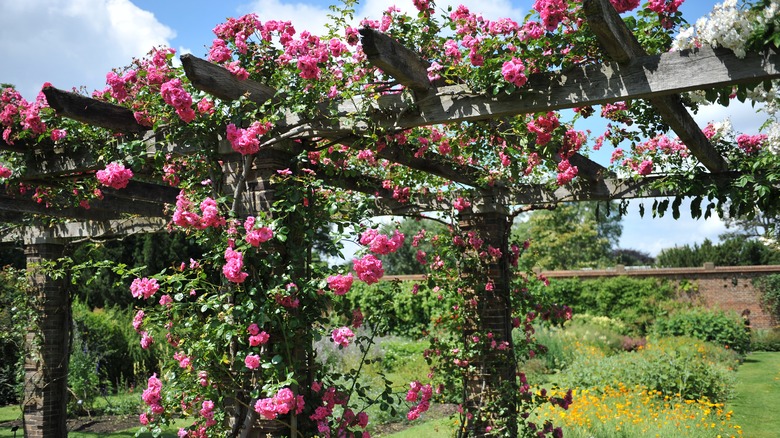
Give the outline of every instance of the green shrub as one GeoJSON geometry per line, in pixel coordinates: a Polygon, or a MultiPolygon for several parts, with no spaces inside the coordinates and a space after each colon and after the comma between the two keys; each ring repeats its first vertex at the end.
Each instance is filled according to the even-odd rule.
{"type": "Polygon", "coordinates": [[[627,352],[605,357],[589,356],[581,356],[560,376],[559,383],[561,387],[574,387],[598,390],[608,387],[629,386],[639,385],[659,391],[668,396],[678,396],[687,399],[698,399],[705,396],[714,401],[724,401],[729,397],[734,380],[733,370],[738,362],[737,354],[718,346],[690,338],[681,337],[661,339],[633,352],[627,352]]]}
{"type": "Polygon", "coordinates": [[[776,321],[780,321],[780,274],[774,274],[756,278],[753,281],[754,286],[757,287],[761,294],[761,305],[776,321]]]}
{"type": "Polygon", "coordinates": [[[140,377],[141,381],[147,378],[146,374],[155,370],[157,363],[154,349],[144,350],[140,347],[139,336],[132,327],[133,310],[109,309],[100,309],[90,310],[85,304],[75,301],[72,306],[74,338],[74,354],[80,347],[88,356],[89,360],[95,360],[95,366],[93,371],[99,379],[99,386],[112,392],[122,388],[126,384],[135,382],[140,377]],[[135,376],[135,372],[143,372],[145,376],[135,376]],[[75,345],[77,338],[81,345],[75,345]]]}
{"type": "MultiPolygon", "coordinates": [[[[536,352],[532,366],[535,370],[539,371],[538,360],[543,363],[543,372],[548,373],[563,370],[577,358],[582,355],[596,355],[600,357],[614,354],[621,350],[624,336],[619,334],[627,328],[621,321],[601,316],[586,315],[575,315],[572,320],[566,323],[563,328],[559,327],[535,326],[535,340],[546,348],[536,352]]],[[[519,345],[525,335],[519,330],[514,330],[513,335],[515,344],[519,345]]],[[[518,360],[527,362],[528,356],[527,352],[517,350],[518,360]]]]}
{"type": "Polygon", "coordinates": [[[763,351],[776,352],[780,351],[780,329],[773,329],[769,330],[754,330],[751,335],[751,351],[763,351]]]}
{"type": "Polygon", "coordinates": [[[34,319],[30,312],[29,302],[31,295],[26,293],[26,279],[24,272],[6,266],[0,270],[0,406],[17,403],[22,390],[24,337],[30,324],[34,319]]]}
{"type": "Polygon", "coordinates": [[[745,329],[743,321],[737,315],[719,311],[696,308],[680,310],[667,316],[658,318],[653,326],[652,332],[658,336],[687,336],[724,346],[741,354],[747,353],[750,346],[750,335],[745,329]]]}
{"type": "Polygon", "coordinates": [[[554,300],[568,305],[573,309],[575,314],[590,314],[596,316],[605,316],[625,322],[628,326],[624,334],[644,334],[647,327],[662,312],[660,304],[674,297],[675,290],[671,283],[652,278],[635,278],[624,276],[592,280],[568,279],[552,279],[549,286],[533,285],[534,293],[548,295],[554,300]]]}
{"type": "Polygon", "coordinates": [[[382,327],[371,327],[383,334],[387,334],[414,338],[418,338],[431,329],[432,320],[444,304],[438,297],[438,293],[424,286],[413,292],[414,282],[382,282],[372,285],[367,285],[361,282],[356,282],[348,295],[334,297],[334,307],[345,309],[360,308],[363,314],[367,317],[371,315],[382,315],[381,321],[382,327]]]}

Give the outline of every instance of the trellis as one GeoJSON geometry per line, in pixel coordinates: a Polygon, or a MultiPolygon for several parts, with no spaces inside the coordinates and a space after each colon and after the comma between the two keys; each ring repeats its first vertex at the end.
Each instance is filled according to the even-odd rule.
{"type": "MultiPolygon", "coordinates": [[[[370,114],[371,126],[393,131],[445,123],[503,119],[521,114],[645,98],[709,172],[706,183],[725,184],[737,176],[706,138],[682,104],[679,94],[686,91],[780,79],[780,55],[774,52],[752,53],[740,60],[731,51],[707,48],[648,56],[607,0],[584,0],[583,5],[589,24],[604,50],[604,63],[558,72],[531,76],[523,91],[497,97],[474,93],[462,85],[438,86],[427,79],[428,62],[388,36],[371,29],[361,29],[363,49],[369,61],[415,93],[413,105],[396,95],[386,95],[376,103],[376,111],[370,114]]],[[[542,185],[489,186],[481,183],[486,174],[481,168],[457,163],[430,151],[418,157],[406,146],[390,144],[378,153],[378,157],[470,187],[479,192],[475,211],[461,214],[462,227],[476,229],[497,247],[507,239],[510,224],[508,206],[665,196],[696,196],[703,192],[671,193],[649,188],[660,176],[622,178],[578,153],[569,160],[581,170],[577,182],[555,189],[542,185]]],[[[104,237],[165,229],[165,205],[173,202],[179,190],[153,183],[133,181],[123,190],[106,190],[104,199],[94,202],[89,210],[78,208],[50,209],[20,195],[0,194],[0,220],[19,223],[32,216],[65,218],[70,221],[54,226],[30,225],[8,238],[23,238],[29,266],[41,259],[57,259],[66,240],[87,237],[104,237]]],[[[65,417],[69,309],[62,282],[38,273],[31,278],[41,301],[42,354],[39,361],[28,358],[25,368],[25,435],[29,437],[66,437],[65,417]]],[[[268,179],[288,161],[293,152],[284,140],[323,138],[351,146],[369,127],[348,116],[359,109],[353,102],[335,102],[340,118],[307,120],[292,112],[276,126],[280,137],[253,157],[254,165],[246,181],[225,181],[233,191],[238,186],[244,212],[262,209],[274,192],[268,179]]],[[[44,90],[48,103],[61,116],[146,139],[150,153],[163,146],[184,155],[187,147],[156,144],[155,134],[137,123],[129,109],[47,86],[44,90]]],[[[0,142],[1,149],[25,155],[26,171],[22,179],[44,184],[101,168],[96,156],[89,149],[73,153],[52,148],[31,148],[18,142],[14,146],[0,142]]],[[[191,55],[180,57],[186,74],[193,86],[227,102],[245,96],[258,105],[274,97],[276,90],[252,80],[238,80],[226,69],[191,55]]],[[[376,195],[376,214],[405,214],[443,209],[433,197],[418,196],[413,204],[398,203],[376,178],[337,176],[323,177],[330,186],[376,195]]],[[[509,290],[508,265],[498,262],[490,269],[496,288],[486,296],[480,311],[484,327],[511,341],[511,318],[506,303],[509,290]]],[[[478,404],[480,387],[495,387],[502,382],[514,382],[514,364],[493,363],[487,356],[481,366],[499,370],[467,384],[471,392],[470,403],[478,404]]],[[[222,144],[227,170],[240,159],[222,144]]]]}

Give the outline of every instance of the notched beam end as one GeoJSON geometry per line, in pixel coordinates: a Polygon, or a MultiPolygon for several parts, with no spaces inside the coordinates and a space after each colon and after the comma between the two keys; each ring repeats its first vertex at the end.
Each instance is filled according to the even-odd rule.
{"type": "Polygon", "coordinates": [[[184,54],[180,58],[187,77],[195,88],[208,93],[223,100],[230,101],[236,100],[247,93],[250,101],[261,104],[273,98],[277,92],[274,88],[250,79],[242,80],[237,78],[229,71],[223,67],[190,54],[184,54]]]}
{"type": "Polygon", "coordinates": [[[626,64],[645,53],[635,36],[627,27],[609,0],[584,0],[582,6],[588,23],[605,52],[615,63],[626,64]]]}
{"type": "Polygon", "coordinates": [[[427,71],[430,65],[414,52],[387,35],[370,28],[363,28],[359,30],[364,53],[366,53],[368,61],[406,86],[417,92],[425,92],[431,88],[431,84],[428,78],[427,71]]]}
{"type": "Polygon", "coordinates": [[[47,86],[42,89],[48,103],[59,115],[88,124],[116,131],[129,132],[143,132],[149,129],[137,122],[131,110],[127,108],[107,102],[101,101],[75,93],[61,90],[51,86],[47,86]]]}

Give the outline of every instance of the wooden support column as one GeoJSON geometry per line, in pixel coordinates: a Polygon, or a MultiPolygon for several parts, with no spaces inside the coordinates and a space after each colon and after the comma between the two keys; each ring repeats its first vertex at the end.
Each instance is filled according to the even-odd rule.
{"type": "MultiPolygon", "coordinates": [[[[490,245],[502,251],[502,257],[489,263],[486,270],[487,278],[493,285],[492,292],[481,288],[476,292],[478,319],[475,329],[484,336],[491,332],[495,342],[508,341],[510,348],[506,350],[488,349],[474,364],[477,370],[476,374],[469,376],[464,384],[467,396],[466,407],[473,416],[467,427],[467,437],[517,436],[517,411],[516,400],[518,387],[516,379],[517,368],[513,356],[511,308],[510,304],[511,282],[511,275],[508,244],[511,227],[511,220],[506,207],[497,203],[493,200],[483,200],[474,211],[460,216],[460,226],[463,232],[474,231],[484,242],[484,248],[490,245]],[[482,415],[486,406],[497,404],[503,408],[503,419],[493,419],[482,415]],[[492,420],[506,420],[506,425],[509,430],[497,430],[492,420]],[[491,431],[486,430],[488,426],[493,427],[491,431]]],[[[481,279],[475,279],[477,284],[483,284],[481,279]]],[[[470,338],[470,332],[464,335],[470,338]]],[[[484,271],[477,275],[485,275],[484,271]]]]}
{"type": "Polygon", "coordinates": [[[24,436],[28,438],[52,438],[67,437],[67,380],[69,356],[70,310],[68,295],[62,280],[54,279],[44,273],[39,267],[39,263],[59,258],[63,254],[64,241],[57,239],[48,233],[41,233],[25,242],[25,252],[33,304],[38,310],[37,320],[33,321],[25,339],[24,389],[23,404],[24,426],[24,436]]]}

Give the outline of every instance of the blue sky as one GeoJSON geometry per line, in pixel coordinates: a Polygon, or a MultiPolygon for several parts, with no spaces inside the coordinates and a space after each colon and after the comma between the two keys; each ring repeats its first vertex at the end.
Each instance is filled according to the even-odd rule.
{"type": "MultiPolygon", "coordinates": [[[[105,75],[111,68],[129,64],[132,58],[144,55],[152,46],[162,44],[203,57],[214,36],[210,29],[228,17],[255,11],[263,20],[276,19],[291,20],[298,31],[306,29],[317,31],[322,29],[327,19],[328,1],[245,0],[0,0],[0,53],[4,59],[0,66],[0,82],[13,83],[28,100],[33,98],[43,83],[47,81],[60,88],[67,89],[84,85],[89,90],[105,87],[105,75]]],[[[717,240],[717,235],[725,230],[719,220],[704,221],[640,218],[635,212],[624,219],[624,233],[620,247],[639,249],[655,255],[662,248],[699,242],[706,238],[717,240]]],[[[521,22],[533,3],[529,0],[475,0],[449,1],[439,0],[438,6],[463,3],[473,11],[481,11],[486,18],[509,17],[521,22]]],[[[701,125],[713,120],[720,121],[729,114],[737,130],[754,133],[758,129],[757,120],[750,106],[735,106],[728,108],[715,107],[706,109],[696,118],[701,125]]],[[[404,10],[413,11],[412,0],[363,0],[357,7],[356,18],[377,17],[392,3],[404,10]]],[[[716,2],[711,0],[687,0],[680,9],[691,24],[711,10],[716,2]]],[[[603,127],[594,124],[578,128],[590,128],[597,136],[603,127]]]]}

